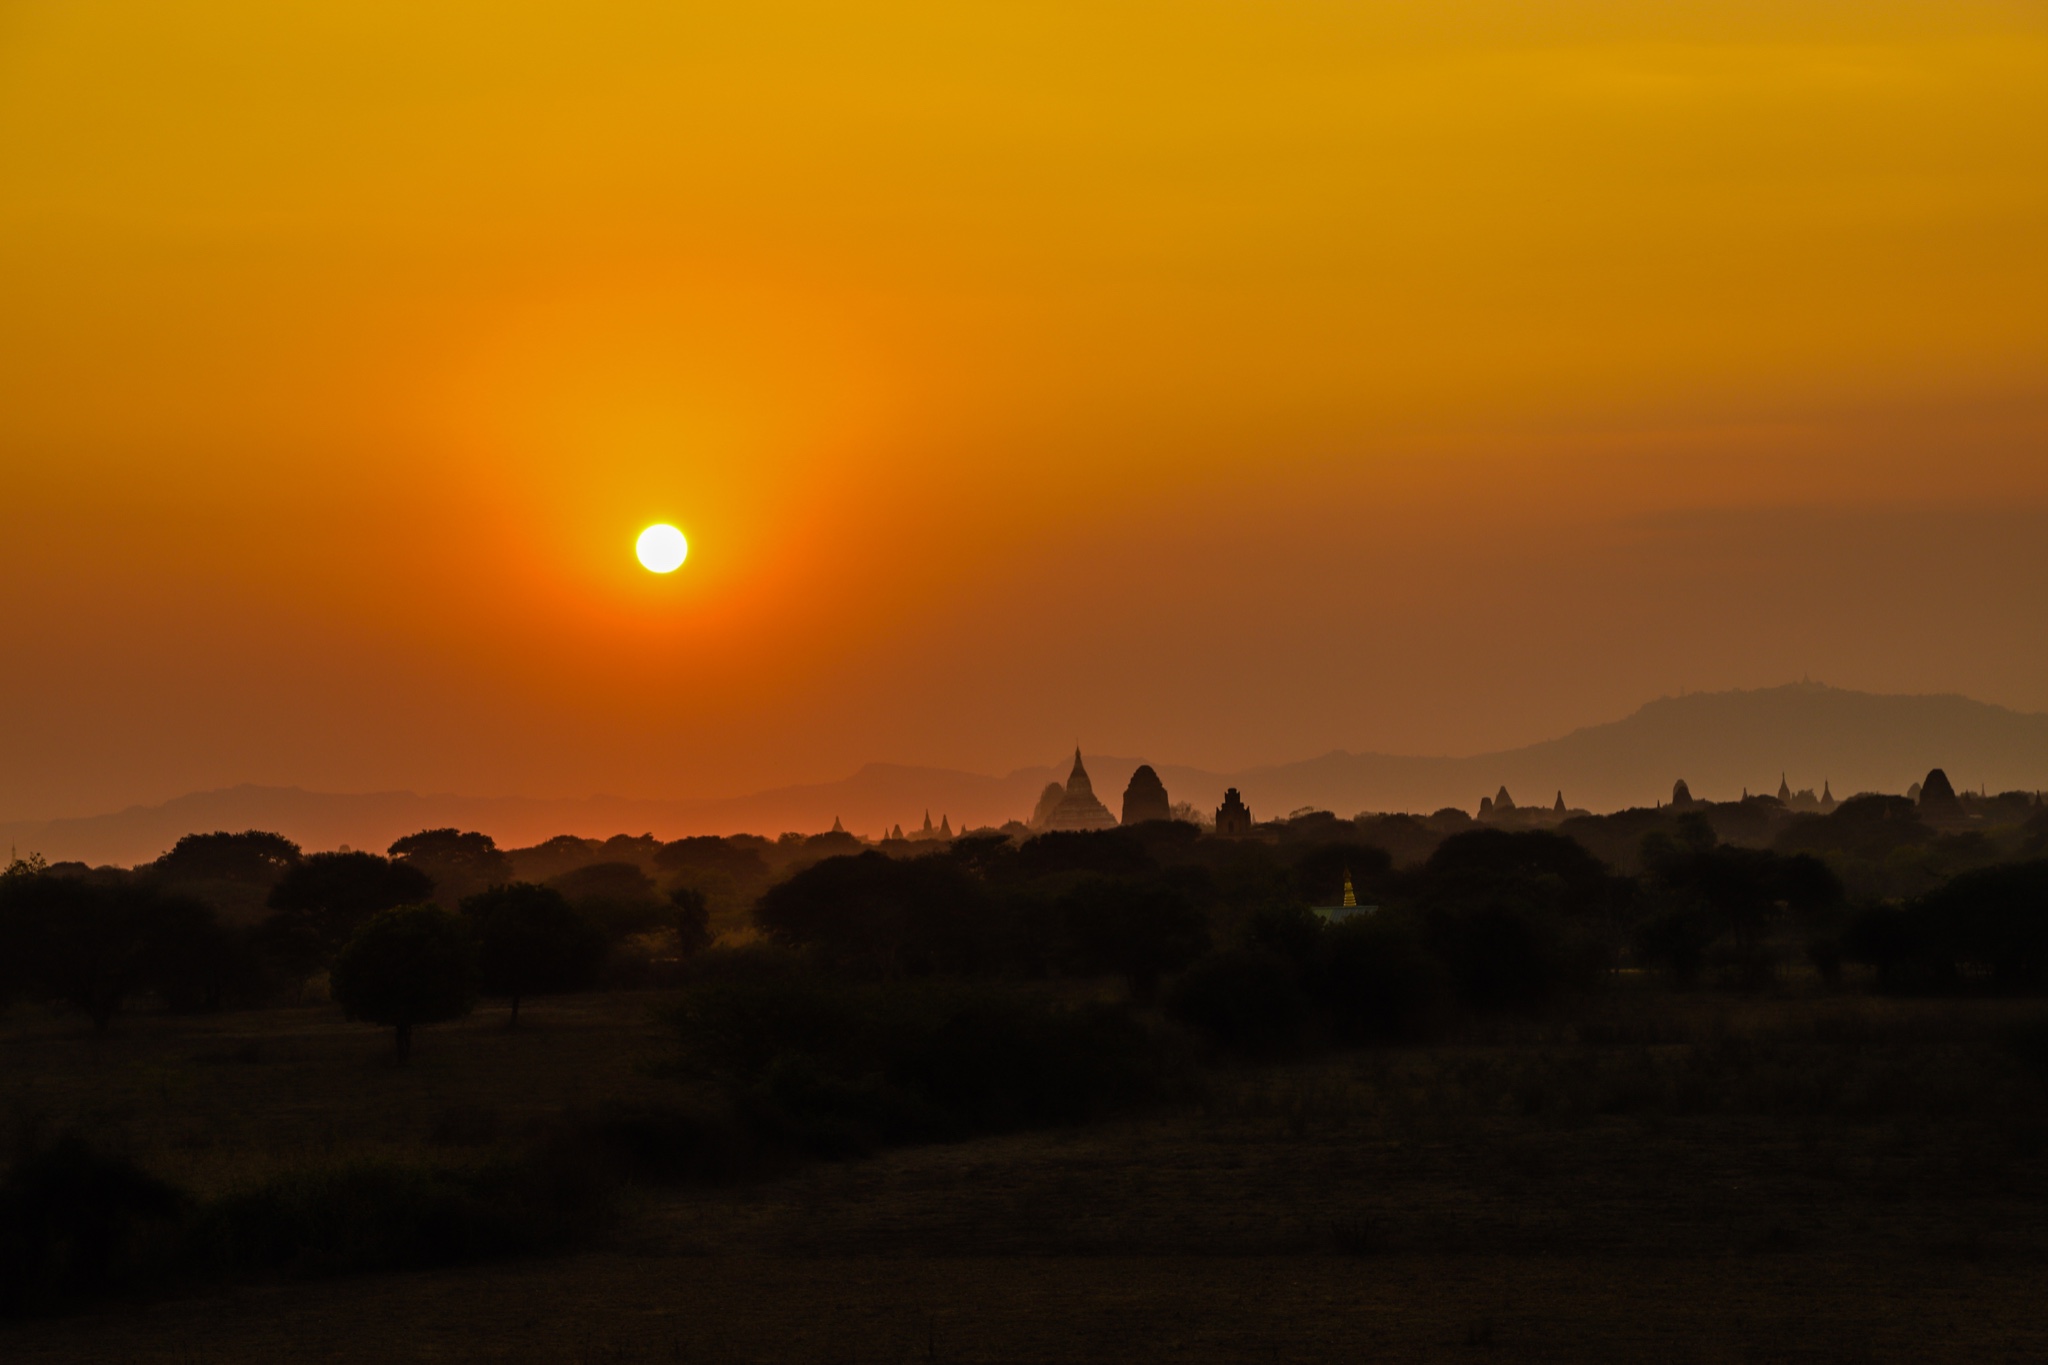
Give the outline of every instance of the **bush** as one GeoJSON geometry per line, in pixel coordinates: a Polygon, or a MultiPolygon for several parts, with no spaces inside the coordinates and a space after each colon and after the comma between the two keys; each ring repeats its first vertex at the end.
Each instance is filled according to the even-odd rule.
{"type": "Polygon", "coordinates": [[[589,1231],[609,1209],[608,1190],[586,1166],[537,1158],[468,1171],[368,1162],[288,1174],[216,1202],[204,1211],[191,1234],[193,1263],[215,1270],[309,1276],[424,1268],[544,1252],[568,1245],[589,1231]]]}
{"type": "Polygon", "coordinates": [[[1539,1007],[1569,987],[1588,984],[1587,975],[1558,926],[1534,908],[1505,897],[1493,897],[1469,907],[1434,912],[1427,921],[1427,943],[1434,956],[1443,962],[1461,1003],[1478,1013],[1525,1012],[1539,1007]]]}
{"type": "Polygon", "coordinates": [[[1164,1004],[1168,1015],[1200,1031],[1212,1044],[1224,1050],[1257,1058],[1281,1057],[1299,1051],[1306,1041],[1310,1006],[1294,964],[1276,953],[1254,947],[1210,955],[1199,961],[1171,985],[1164,1004]]]}
{"type": "Polygon", "coordinates": [[[1723,934],[1723,924],[1710,905],[1689,899],[1666,907],[1639,925],[1635,937],[1635,955],[1646,966],[1667,972],[1676,983],[1688,988],[1696,984],[1705,968],[1710,950],[1723,934]]]}
{"type": "Polygon", "coordinates": [[[1313,994],[1327,1019],[1332,1040],[1343,1045],[1418,1038],[1429,1032],[1443,1008],[1447,991],[1444,968],[1430,955],[1410,926],[1383,915],[1353,919],[1330,928],[1324,936],[1312,979],[1313,994]]]}
{"type": "MultiPolygon", "coordinates": [[[[467,1171],[370,1162],[289,1173],[202,1206],[156,1178],[70,1134],[21,1158],[0,1183],[0,1318],[60,1310],[109,1294],[131,1293],[179,1280],[250,1273],[310,1276],[424,1268],[553,1251],[584,1239],[601,1225],[612,1209],[611,1173],[589,1131],[577,1132],[525,1158],[467,1171]]],[[[673,1120],[661,1132],[671,1138],[678,1129],[673,1120]]]]}
{"type": "Polygon", "coordinates": [[[74,1301],[141,1286],[162,1275],[172,1260],[167,1243],[186,1204],[179,1192],[124,1160],[95,1150],[76,1134],[67,1134],[50,1146],[31,1151],[16,1162],[0,1186],[0,1317],[54,1309],[74,1301]]]}
{"type": "Polygon", "coordinates": [[[955,861],[941,857],[897,859],[872,851],[855,856],[826,859],[765,892],[754,911],[755,922],[772,942],[786,947],[812,947],[835,966],[865,974],[913,975],[980,972],[991,966],[992,923],[985,913],[982,889],[955,861]]]}
{"type": "Polygon", "coordinates": [[[208,922],[164,945],[152,966],[155,989],[166,1008],[175,1013],[203,1013],[238,1007],[254,1007],[273,995],[276,979],[268,972],[254,930],[222,926],[208,922]]]}
{"type": "Polygon", "coordinates": [[[1061,913],[1071,966],[1082,973],[1113,973],[1126,979],[1133,1000],[1149,1001],[1160,978],[1196,960],[1209,947],[1208,917],[1179,886],[1166,881],[1126,882],[1094,877],[1075,886],[1062,900],[1061,913]]]}
{"type": "Polygon", "coordinates": [[[652,1183],[715,1182],[729,1179],[758,1167],[753,1143],[728,1109],[714,1106],[697,1107],[638,1104],[608,1104],[591,1113],[571,1117],[556,1145],[561,1158],[576,1162],[580,1169],[607,1173],[620,1179],[652,1183]]]}
{"type": "Polygon", "coordinates": [[[1995,866],[1959,875],[1944,886],[1905,908],[1871,907],[1855,917],[1843,939],[1843,956],[1876,966],[1882,988],[1897,993],[1940,993],[1966,990],[2006,994],[2048,993],[2048,860],[1995,866]]]}
{"type": "Polygon", "coordinates": [[[812,1151],[843,1154],[883,1145],[1078,1121],[1143,1093],[1157,1073],[1153,1045],[1123,1011],[1099,1007],[1065,1009],[1020,990],[993,990],[933,981],[884,985],[834,981],[756,956],[747,971],[706,975],[686,990],[674,1016],[681,1046],[676,1069],[719,1086],[761,1139],[812,1151]]]}

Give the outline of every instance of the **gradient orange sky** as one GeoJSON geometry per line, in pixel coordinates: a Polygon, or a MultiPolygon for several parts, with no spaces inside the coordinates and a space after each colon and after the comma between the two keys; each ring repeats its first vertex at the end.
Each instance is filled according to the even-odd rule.
{"type": "Polygon", "coordinates": [[[1816,680],[2048,708],[2048,13],[2036,3],[1219,3],[269,3],[0,0],[0,717],[0,818],[78,814],[239,781],[477,793],[707,795],[838,776],[872,757],[996,771],[1088,748],[1222,768],[1343,748],[1460,753],[1546,738],[1670,691],[1816,680]],[[690,534],[691,562],[668,579],[638,569],[632,539],[654,519],[690,534]]]}

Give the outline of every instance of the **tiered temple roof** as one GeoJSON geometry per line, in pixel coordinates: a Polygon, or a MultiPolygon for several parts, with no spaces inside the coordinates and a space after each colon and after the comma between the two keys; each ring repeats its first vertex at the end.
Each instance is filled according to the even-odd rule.
{"type": "Polygon", "coordinates": [[[1116,817],[1094,796],[1091,783],[1077,746],[1072,771],[1059,801],[1044,822],[1044,828],[1055,831],[1098,830],[1117,826],[1116,817]]]}

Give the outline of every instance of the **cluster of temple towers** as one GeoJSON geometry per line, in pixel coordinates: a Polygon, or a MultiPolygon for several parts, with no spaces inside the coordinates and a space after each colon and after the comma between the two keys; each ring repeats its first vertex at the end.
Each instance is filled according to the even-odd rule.
{"type": "MultiPolygon", "coordinates": [[[[1067,781],[1046,784],[1028,821],[1010,821],[1000,831],[1015,836],[1043,832],[1093,831],[1173,819],[1196,821],[1200,818],[1190,805],[1175,806],[1153,766],[1139,765],[1124,788],[1120,812],[1113,812],[1096,794],[1078,745],[1067,781]]],[[[1518,806],[1504,785],[1494,795],[1480,799],[1477,817],[1480,821],[1550,824],[1585,812],[1568,806],[1563,791],[1556,793],[1554,802],[1518,806]]],[[[1227,788],[1213,816],[1213,834],[1227,838],[1257,838],[1254,816],[1236,787],[1227,788]]],[[[1794,790],[1783,773],[1774,799],[1790,812],[1828,813],[1840,804],[1825,780],[1818,794],[1810,788],[1794,790]]],[[[927,811],[921,828],[907,834],[901,824],[888,828],[882,842],[951,841],[957,832],[945,814],[935,826],[927,811]]],[[[1685,779],[1675,782],[1668,806],[1679,809],[1707,804],[1693,796],[1685,779]]],[[[1946,788],[1946,780],[1937,769],[1927,783],[1938,798],[1946,788]]],[[[1908,799],[1920,800],[1922,784],[1915,784],[1908,799]]],[[[835,819],[833,833],[845,837],[839,822],[835,819]]],[[[964,821],[957,833],[969,832],[964,821]]]]}
{"type": "Polygon", "coordinates": [[[1172,809],[1166,790],[1151,765],[1140,765],[1133,774],[1123,794],[1121,819],[1110,811],[1095,794],[1078,746],[1067,783],[1050,782],[1041,794],[1029,823],[1033,829],[1048,831],[1084,831],[1172,818],[1172,809]]]}
{"type": "MultiPolygon", "coordinates": [[[[1175,818],[1175,810],[1161,779],[1150,765],[1140,765],[1133,773],[1123,793],[1120,817],[1111,812],[1095,795],[1078,746],[1067,783],[1049,783],[1040,795],[1029,826],[1042,831],[1096,830],[1175,818]]],[[[1253,833],[1253,817],[1234,786],[1226,791],[1222,805],[1215,811],[1214,832],[1221,837],[1247,837],[1253,833]]]]}

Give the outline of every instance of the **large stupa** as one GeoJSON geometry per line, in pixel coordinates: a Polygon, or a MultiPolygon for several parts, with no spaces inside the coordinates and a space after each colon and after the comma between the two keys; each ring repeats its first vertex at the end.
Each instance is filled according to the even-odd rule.
{"type": "Polygon", "coordinates": [[[1077,746],[1072,771],[1059,801],[1043,822],[1043,828],[1052,831],[1080,831],[1113,828],[1118,823],[1115,817],[1095,796],[1077,746]]]}
{"type": "Polygon", "coordinates": [[[1171,806],[1167,792],[1151,765],[1140,765],[1133,774],[1123,796],[1121,823],[1127,825],[1172,820],[1171,806]]]}

